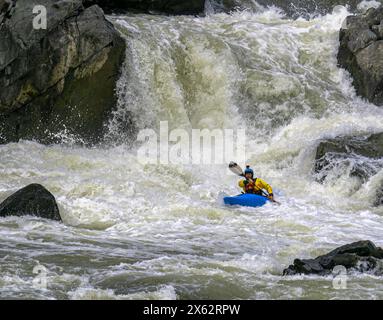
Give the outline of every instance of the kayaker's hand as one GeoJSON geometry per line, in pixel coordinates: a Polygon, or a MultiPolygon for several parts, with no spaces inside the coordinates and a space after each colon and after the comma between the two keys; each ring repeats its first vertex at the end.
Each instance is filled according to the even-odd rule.
{"type": "Polygon", "coordinates": [[[273,194],[271,194],[268,196],[269,200],[274,202],[275,201],[274,198],[273,194]]]}

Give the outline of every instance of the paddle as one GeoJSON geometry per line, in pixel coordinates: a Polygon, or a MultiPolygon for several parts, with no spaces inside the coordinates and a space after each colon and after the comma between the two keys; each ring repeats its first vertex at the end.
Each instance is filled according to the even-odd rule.
{"type": "MultiPolygon", "coordinates": [[[[230,162],[229,167],[230,170],[235,174],[239,176],[245,177],[245,174],[244,174],[242,169],[238,164],[234,162],[230,162]]],[[[270,199],[268,195],[262,190],[261,189],[262,194],[266,197],[271,201],[279,205],[282,205],[278,201],[270,199]]]]}

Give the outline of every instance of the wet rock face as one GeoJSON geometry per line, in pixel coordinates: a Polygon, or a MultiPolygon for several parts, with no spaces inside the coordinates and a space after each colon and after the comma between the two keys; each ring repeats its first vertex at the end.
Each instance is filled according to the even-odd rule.
{"type": "MultiPolygon", "coordinates": [[[[317,181],[323,182],[330,173],[338,170],[342,167],[347,167],[350,176],[356,177],[360,179],[361,183],[365,183],[369,179],[383,169],[383,133],[379,133],[366,136],[344,136],[326,140],[320,142],[317,148],[315,159],[315,164],[314,169],[317,181]]],[[[377,206],[383,204],[383,184],[381,190],[377,190],[375,203],[373,204],[377,206]]]]}
{"type": "Polygon", "coordinates": [[[380,168],[378,159],[379,160],[383,158],[383,133],[373,134],[369,136],[353,137],[346,136],[322,141],[318,146],[315,158],[315,171],[318,175],[319,180],[323,180],[326,176],[326,172],[334,166],[343,162],[353,163],[350,174],[358,177],[365,181],[372,175],[377,173],[380,168]]]}
{"type": "Polygon", "coordinates": [[[345,153],[352,153],[362,155],[369,158],[383,158],[383,132],[381,133],[373,134],[366,136],[355,137],[349,136],[340,137],[333,139],[326,140],[321,142],[317,148],[316,159],[322,158],[325,154],[330,152],[345,153]]]}
{"type": "Polygon", "coordinates": [[[347,17],[343,27],[340,32],[340,45],[338,55],[338,61],[339,65],[349,71],[353,78],[353,83],[358,94],[366,98],[371,102],[377,105],[383,105],[383,7],[376,9],[370,9],[363,15],[347,17]]]}
{"type": "Polygon", "coordinates": [[[22,189],[21,189],[9,197],[0,204],[0,217],[13,216],[21,216],[30,215],[53,220],[61,221],[61,217],[59,211],[55,198],[46,188],[38,184],[31,184],[22,189]]]}
{"type": "Polygon", "coordinates": [[[348,269],[353,269],[362,272],[372,272],[375,274],[379,275],[383,274],[383,271],[381,267],[381,259],[383,259],[383,249],[375,246],[375,244],[368,240],[366,241],[360,241],[342,246],[326,254],[313,259],[295,259],[293,264],[291,265],[283,271],[283,275],[309,274],[326,275],[331,274],[335,266],[342,266],[348,269]]]}
{"type": "Polygon", "coordinates": [[[56,134],[65,130],[90,142],[98,141],[103,133],[105,122],[116,102],[115,88],[125,51],[125,43],[111,23],[105,19],[103,11],[96,5],[85,9],[81,0],[13,0],[8,8],[0,28],[0,144],[23,139],[34,139],[44,143],[54,142],[56,134]],[[47,29],[34,30],[32,23],[37,14],[32,13],[35,5],[44,5],[47,9],[47,29]]]}
{"type": "Polygon", "coordinates": [[[332,12],[337,5],[347,6],[352,13],[358,11],[358,5],[362,2],[359,0],[292,0],[288,1],[284,0],[257,0],[256,2],[249,0],[215,0],[211,1],[218,10],[226,12],[237,8],[242,9],[246,8],[251,9],[255,9],[259,8],[259,5],[266,7],[274,6],[280,8],[289,17],[294,18],[303,17],[308,18],[314,15],[324,15],[332,12]]]}
{"type": "Polygon", "coordinates": [[[205,7],[212,7],[217,12],[229,12],[238,9],[250,9],[257,10],[263,7],[275,6],[283,10],[288,17],[297,18],[301,16],[308,17],[314,14],[326,14],[332,11],[335,6],[340,5],[348,6],[351,11],[355,11],[360,3],[360,0],[292,0],[288,1],[284,0],[257,0],[256,2],[251,0],[211,0],[208,2],[204,0],[191,0],[187,1],[177,0],[84,0],[84,5],[90,5],[97,4],[104,9],[105,13],[118,12],[132,12],[159,13],[176,15],[183,14],[200,15],[204,13],[205,7]]]}
{"type": "Polygon", "coordinates": [[[5,17],[10,10],[12,4],[11,0],[0,0],[0,24],[2,23],[5,17]]]}
{"type": "Polygon", "coordinates": [[[96,4],[103,8],[107,13],[116,12],[124,12],[128,11],[132,12],[151,13],[159,13],[177,15],[196,15],[204,13],[205,4],[205,0],[190,0],[186,1],[174,0],[84,0],[84,5],[88,6],[91,5],[96,4]]]}

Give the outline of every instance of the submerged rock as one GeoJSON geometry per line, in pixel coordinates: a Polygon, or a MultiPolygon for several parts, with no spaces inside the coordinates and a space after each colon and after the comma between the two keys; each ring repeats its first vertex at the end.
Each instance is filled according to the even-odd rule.
{"type": "Polygon", "coordinates": [[[373,160],[383,159],[383,133],[379,133],[366,136],[355,137],[353,136],[344,136],[326,140],[323,141],[318,145],[315,158],[315,172],[318,173],[319,180],[323,180],[326,176],[326,173],[341,162],[345,163],[348,162],[352,167],[350,171],[350,175],[357,176],[364,180],[368,179],[371,175],[375,174],[380,169],[379,162],[373,160]],[[368,159],[376,165],[375,169],[368,165],[368,159]],[[360,161],[361,157],[367,158],[364,161],[360,161]]]}
{"type": "Polygon", "coordinates": [[[316,159],[322,158],[325,154],[329,152],[346,153],[352,153],[362,155],[369,158],[383,158],[383,132],[380,133],[373,134],[366,136],[344,136],[333,139],[326,140],[321,142],[317,148],[316,159]]]}
{"type": "Polygon", "coordinates": [[[343,27],[340,31],[340,45],[338,55],[338,61],[339,65],[349,71],[353,78],[353,83],[358,94],[366,98],[371,102],[377,105],[383,105],[383,6],[377,9],[371,8],[363,15],[347,17],[343,27]]]}
{"type": "Polygon", "coordinates": [[[365,241],[360,241],[342,246],[326,254],[313,259],[295,259],[293,264],[283,271],[283,275],[310,274],[326,275],[330,274],[335,266],[343,266],[347,269],[354,269],[361,272],[373,272],[376,274],[381,274],[383,273],[379,265],[379,260],[383,258],[383,249],[375,246],[373,242],[367,240],[365,241]]]}
{"type": "MultiPolygon", "coordinates": [[[[323,182],[330,173],[347,171],[349,175],[360,179],[361,183],[365,183],[369,179],[383,169],[383,133],[373,134],[366,136],[343,136],[332,139],[325,140],[320,142],[317,148],[315,159],[315,165],[314,169],[317,181],[323,182]]],[[[379,205],[383,204],[383,185],[381,189],[377,190],[374,205],[379,205]]]]}
{"type": "Polygon", "coordinates": [[[110,22],[106,19],[102,10],[97,6],[85,8],[80,0],[66,1],[44,0],[35,1],[25,0],[13,0],[2,16],[0,31],[0,142],[5,143],[22,139],[33,139],[47,143],[55,141],[55,134],[65,131],[82,138],[86,141],[95,142],[102,136],[105,123],[116,103],[115,89],[119,74],[119,70],[125,55],[125,42],[110,22]],[[31,23],[36,16],[33,12],[34,5],[44,5],[47,9],[47,29],[34,30],[31,23]]]}
{"type": "Polygon", "coordinates": [[[0,205],[0,217],[11,216],[21,216],[30,215],[48,219],[61,221],[61,217],[59,211],[55,198],[46,188],[38,184],[31,184],[21,189],[9,197],[3,202],[0,205]]]}

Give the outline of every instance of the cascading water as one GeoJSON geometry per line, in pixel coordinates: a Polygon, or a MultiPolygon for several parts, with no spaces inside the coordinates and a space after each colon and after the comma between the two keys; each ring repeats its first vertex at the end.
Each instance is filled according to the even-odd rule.
{"type": "Polygon", "coordinates": [[[368,180],[362,183],[349,173],[347,164],[334,163],[322,184],[313,171],[315,151],[320,139],[348,135],[361,135],[383,131],[383,110],[357,97],[348,74],[337,66],[338,31],[348,11],[340,6],[333,13],[310,20],[285,18],[275,7],[259,12],[210,13],[205,17],[130,15],[109,17],[127,40],[127,54],[118,88],[118,106],[108,125],[107,140],[116,144],[88,149],[69,142],[48,146],[26,141],[0,146],[0,199],[31,182],[42,183],[57,197],[64,224],[31,218],[0,218],[1,258],[0,298],[102,298],[153,299],[222,298],[226,299],[345,298],[382,298],[382,284],[372,275],[350,274],[347,290],[333,290],[331,277],[301,276],[281,277],[282,270],[297,257],[314,257],[342,244],[368,238],[380,246],[383,227],[382,208],[374,206],[373,199],[383,180],[381,162],[366,164],[374,168],[368,180]],[[227,174],[226,166],[143,164],[132,146],[136,132],[148,128],[158,130],[160,121],[168,121],[170,129],[247,129],[246,157],[258,174],[275,188],[281,206],[268,205],[257,209],[223,207],[217,200],[219,193],[238,194],[237,177],[227,174]],[[43,265],[47,271],[47,290],[32,287],[35,265],[43,265]]]}

